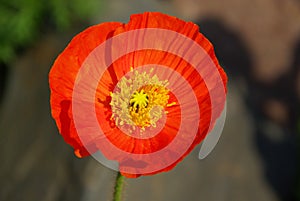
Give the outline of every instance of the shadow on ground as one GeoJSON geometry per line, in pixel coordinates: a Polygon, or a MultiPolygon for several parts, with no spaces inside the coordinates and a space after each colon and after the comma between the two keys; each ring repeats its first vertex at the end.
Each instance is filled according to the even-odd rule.
{"type": "Polygon", "coordinates": [[[254,137],[255,144],[260,157],[263,161],[265,178],[281,200],[286,201],[290,201],[295,200],[296,168],[296,160],[297,156],[296,143],[296,124],[298,111],[297,104],[295,75],[299,74],[300,46],[296,48],[295,55],[295,61],[293,65],[293,71],[283,75],[278,79],[268,84],[261,83],[255,80],[252,74],[252,63],[251,54],[237,32],[225,26],[220,20],[212,19],[208,19],[198,22],[203,33],[211,40],[214,45],[216,54],[225,70],[233,81],[234,84],[240,84],[244,86],[240,89],[244,94],[244,100],[248,108],[249,113],[253,117],[254,137]]]}

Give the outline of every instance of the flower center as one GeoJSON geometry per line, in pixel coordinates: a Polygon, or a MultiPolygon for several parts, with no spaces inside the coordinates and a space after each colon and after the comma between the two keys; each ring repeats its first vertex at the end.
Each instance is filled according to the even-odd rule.
{"type": "Polygon", "coordinates": [[[168,104],[169,98],[169,90],[165,87],[168,85],[168,81],[160,81],[156,75],[151,76],[153,69],[151,69],[149,73],[144,72],[140,73],[135,70],[131,70],[132,76],[128,78],[129,77],[124,76],[117,84],[115,92],[111,93],[111,100],[110,104],[112,109],[112,115],[111,120],[114,120],[116,125],[120,127],[124,127],[129,128],[130,133],[131,132],[136,129],[137,126],[141,128],[142,132],[147,127],[151,126],[156,127],[156,123],[162,116],[164,112],[164,108],[176,104],[174,103],[168,104]]]}
{"type": "Polygon", "coordinates": [[[139,92],[137,91],[133,93],[131,100],[130,98],[130,103],[131,107],[133,107],[134,108],[137,113],[140,106],[142,107],[146,107],[148,104],[148,98],[147,94],[145,94],[143,89],[139,92]]]}
{"type": "Polygon", "coordinates": [[[143,128],[143,127],[154,126],[155,128],[155,124],[162,116],[163,109],[166,107],[169,99],[169,90],[164,87],[165,86],[153,85],[147,85],[142,87],[138,90],[134,92],[130,100],[129,113],[134,124],[143,128]]]}

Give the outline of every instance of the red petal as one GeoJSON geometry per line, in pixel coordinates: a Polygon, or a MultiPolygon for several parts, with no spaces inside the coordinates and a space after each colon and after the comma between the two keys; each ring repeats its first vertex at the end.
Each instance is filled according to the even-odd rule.
{"type": "Polygon", "coordinates": [[[72,95],[74,83],[78,72],[82,64],[91,51],[108,38],[110,33],[123,24],[115,22],[113,23],[105,23],[88,28],[73,38],[69,45],[66,48],[58,57],[53,65],[49,74],[49,81],[51,93],[50,100],[52,115],[55,120],[59,130],[67,143],[74,147],[76,155],[79,157],[83,157],[89,155],[89,154],[82,144],[78,136],[73,120],[71,102],[72,104],[72,95]]]}

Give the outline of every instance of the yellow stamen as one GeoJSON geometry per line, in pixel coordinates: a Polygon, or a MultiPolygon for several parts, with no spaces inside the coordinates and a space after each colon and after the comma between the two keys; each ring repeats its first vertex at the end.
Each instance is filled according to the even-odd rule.
{"type": "Polygon", "coordinates": [[[157,85],[147,85],[138,90],[140,91],[139,92],[135,92],[132,97],[133,97],[130,101],[129,113],[130,113],[132,120],[135,124],[136,125],[142,127],[147,127],[151,125],[155,127],[156,126],[156,122],[162,117],[162,112],[163,108],[167,106],[169,95],[168,96],[169,91],[165,87],[157,85]],[[135,99],[136,101],[136,94],[140,94],[142,93],[143,95],[143,102],[134,102],[135,99]]]}
{"type": "Polygon", "coordinates": [[[177,104],[176,102],[171,102],[173,103],[167,104],[167,107],[169,107],[173,106],[177,104]]]}
{"type": "Polygon", "coordinates": [[[118,82],[116,92],[110,94],[112,98],[110,104],[112,108],[112,115],[111,119],[114,119],[116,126],[129,126],[131,131],[135,130],[136,125],[144,130],[146,126],[147,127],[151,126],[155,127],[158,120],[162,117],[165,107],[174,106],[177,103],[173,102],[168,104],[169,96],[169,90],[167,89],[168,81],[160,81],[156,75],[151,76],[153,69],[151,69],[149,73],[144,72],[140,73],[136,70],[132,69],[131,72],[133,75],[129,78],[124,77],[118,82]]]}

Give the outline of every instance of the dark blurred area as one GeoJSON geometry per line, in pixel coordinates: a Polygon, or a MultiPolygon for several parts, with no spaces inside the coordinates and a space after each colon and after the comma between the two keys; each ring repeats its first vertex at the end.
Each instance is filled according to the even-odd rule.
{"type": "Polygon", "coordinates": [[[228,109],[226,124],[220,141],[209,157],[201,161],[197,157],[197,149],[171,172],[148,177],[126,180],[124,200],[165,201],[199,200],[216,201],[250,201],[254,200],[267,201],[289,201],[300,200],[299,150],[300,114],[299,102],[300,94],[300,2],[296,0],[279,1],[275,0],[229,0],[225,2],[220,0],[174,0],[166,1],[152,0],[146,1],[134,0],[130,2],[119,0],[103,1],[91,0],[42,1],[36,0],[24,1],[16,0],[8,1],[0,0],[0,144],[1,148],[0,157],[0,200],[40,200],[44,201],[75,200],[91,201],[98,200],[111,200],[115,173],[97,162],[92,157],[81,159],[76,158],[71,147],[65,143],[59,134],[52,118],[49,103],[48,73],[55,59],[68,43],[72,37],[93,23],[122,20],[128,21],[130,14],[148,11],[158,11],[196,22],[200,27],[200,31],[213,43],[217,57],[229,76],[228,109]]]}
{"type": "Polygon", "coordinates": [[[4,90],[6,88],[6,84],[7,80],[6,81],[8,74],[7,76],[8,72],[8,68],[5,64],[1,63],[3,64],[0,64],[0,104],[1,106],[4,90]]]}
{"type": "Polygon", "coordinates": [[[295,195],[297,179],[297,125],[299,110],[299,102],[296,90],[296,75],[300,73],[299,62],[300,54],[298,45],[296,48],[291,70],[277,79],[271,82],[266,84],[258,80],[251,74],[253,66],[252,56],[242,40],[239,36],[238,31],[230,30],[218,20],[214,19],[209,19],[198,22],[204,35],[208,37],[214,45],[216,54],[231,79],[237,84],[243,82],[246,89],[243,97],[249,111],[253,117],[255,130],[254,135],[257,148],[265,164],[265,177],[277,193],[281,200],[297,200],[295,195]],[[276,134],[274,130],[284,136],[276,140],[276,134]]]}

